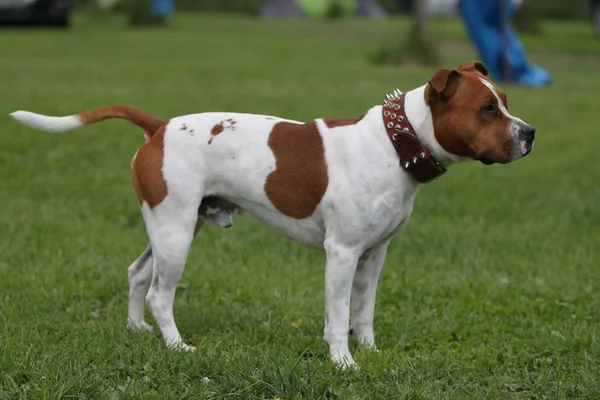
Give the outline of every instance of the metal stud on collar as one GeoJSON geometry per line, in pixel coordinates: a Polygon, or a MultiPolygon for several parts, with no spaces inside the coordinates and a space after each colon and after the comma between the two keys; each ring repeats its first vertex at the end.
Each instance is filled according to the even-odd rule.
{"type": "Polygon", "coordinates": [[[393,92],[386,95],[387,100],[396,100],[402,95],[402,91],[398,89],[395,89],[393,92]]]}
{"type": "Polygon", "coordinates": [[[384,112],[384,116],[389,116],[390,114],[390,112],[386,110],[384,112]]]}
{"type": "Polygon", "coordinates": [[[394,119],[398,116],[394,113],[391,113],[390,116],[393,120],[394,119]]]}
{"type": "Polygon", "coordinates": [[[404,119],[404,117],[402,116],[398,116],[398,122],[402,122],[404,119]]]}
{"type": "Polygon", "coordinates": [[[404,163],[404,168],[407,169],[408,169],[410,165],[410,161],[409,163],[408,161],[404,163]]]}
{"type": "Polygon", "coordinates": [[[388,128],[392,128],[393,127],[393,123],[392,122],[388,122],[387,125],[388,128]]]}
{"type": "MultiPolygon", "coordinates": [[[[398,132],[402,131],[402,129],[400,125],[396,125],[395,128],[396,131],[398,132]]],[[[388,125],[389,127],[389,124],[388,125]]]]}

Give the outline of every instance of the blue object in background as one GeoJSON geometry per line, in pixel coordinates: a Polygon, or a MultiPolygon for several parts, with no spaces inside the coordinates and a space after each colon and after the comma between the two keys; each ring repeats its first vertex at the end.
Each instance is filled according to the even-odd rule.
{"type": "Polygon", "coordinates": [[[528,62],[525,51],[515,31],[508,23],[508,18],[515,13],[516,8],[512,0],[459,0],[458,11],[467,29],[468,34],[471,40],[476,46],[481,59],[484,63],[493,77],[500,81],[511,81],[524,86],[542,86],[551,83],[551,76],[546,70],[528,62]],[[505,60],[508,65],[504,65],[505,60]]]}
{"type": "Polygon", "coordinates": [[[173,11],[173,0],[152,0],[151,14],[165,19],[171,15],[173,11]]]}

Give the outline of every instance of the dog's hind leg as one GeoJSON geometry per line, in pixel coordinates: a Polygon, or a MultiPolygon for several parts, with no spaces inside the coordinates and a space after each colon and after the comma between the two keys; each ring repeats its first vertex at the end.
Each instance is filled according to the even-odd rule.
{"type": "MultiPolygon", "coordinates": [[[[129,307],[127,328],[133,330],[140,330],[152,332],[153,328],[144,321],[144,300],[149,288],[152,277],[153,263],[152,248],[149,244],[145,251],[132,263],[128,269],[129,289],[129,307]]],[[[196,224],[194,235],[198,233],[204,224],[205,220],[200,217],[196,224]]]]}
{"type": "Polygon", "coordinates": [[[152,332],[153,328],[144,321],[144,299],[150,284],[152,277],[152,270],[153,258],[150,244],[146,249],[128,268],[129,292],[128,321],[127,328],[133,330],[139,330],[152,332]]]}
{"type": "Polygon", "coordinates": [[[173,311],[173,304],[177,286],[183,273],[198,219],[198,209],[201,199],[195,202],[170,194],[162,203],[151,209],[144,203],[143,213],[151,243],[153,263],[151,286],[146,296],[146,301],[160,329],[167,346],[187,350],[196,350],[183,342],[174,320],[173,311]]]}

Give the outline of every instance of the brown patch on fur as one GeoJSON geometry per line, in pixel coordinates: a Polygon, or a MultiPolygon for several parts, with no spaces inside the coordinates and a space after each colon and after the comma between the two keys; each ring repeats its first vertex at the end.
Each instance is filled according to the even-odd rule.
{"type": "Polygon", "coordinates": [[[508,111],[507,98],[505,94],[496,84],[496,83],[487,78],[488,74],[488,70],[482,62],[478,61],[474,62],[465,62],[459,65],[458,71],[465,72],[463,71],[474,73],[487,81],[495,88],[501,99],[504,106],[508,111]]]}
{"type": "Polygon", "coordinates": [[[354,125],[361,121],[365,114],[364,114],[359,117],[355,118],[325,119],[323,119],[323,121],[327,127],[331,129],[332,128],[345,126],[354,125]]]}
{"type": "Polygon", "coordinates": [[[323,141],[314,121],[306,124],[299,124],[287,122],[279,122],[275,124],[269,136],[268,143],[275,157],[276,169],[268,175],[265,184],[265,193],[275,208],[284,214],[296,219],[303,219],[312,215],[320,202],[327,188],[328,182],[328,175],[323,141]]]}
{"type": "Polygon", "coordinates": [[[234,120],[230,118],[231,119],[224,120],[217,124],[212,127],[211,132],[212,137],[209,139],[208,144],[211,144],[213,140],[214,136],[216,136],[222,133],[225,129],[229,129],[233,131],[235,131],[235,124],[238,122],[234,120]],[[224,124],[228,122],[227,126],[224,124]]]}
{"type": "Polygon", "coordinates": [[[183,131],[181,130],[186,131],[188,129],[187,125],[184,123],[180,129],[178,130],[183,131]]]}
{"type": "Polygon", "coordinates": [[[235,131],[235,126],[237,123],[238,122],[230,118],[224,121],[229,123],[229,126],[225,127],[232,130],[235,131]]]}
{"type": "Polygon", "coordinates": [[[488,71],[486,66],[481,62],[479,61],[475,61],[477,62],[465,62],[460,64],[458,68],[458,71],[463,71],[478,72],[482,74],[483,76],[487,76],[488,75],[488,71]]]}
{"type": "Polygon", "coordinates": [[[137,173],[134,166],[135,160],[133,160],[131,164],[130,169],[131,181],[134,193],[138,202],[141,206],[144,200],[141,190],[140,184],[137,175],[137,173]]]}
{"type": "Polygon", "coordinates": [[[222,121],[221,123],[214,125],[212,129],[211,130],[211,135],[215,136],[219,134],[224,131],[224,129],[222,121]]]}
{"type": "Polygon", "coordinates": [[[134,191],[139,203],[147,202],[150,208],[154,208],[164,200],[168,191],[166,182],[162,173],[164,154],[164,138],[166,127],[166,123],[155,132],[151,137],[151,139],[140,148],[131,166],[131,178],[134,191]]]}
{"type": "Polygon", "coordinates": [[[126,105],[119,105],[115,106],[108,106],[90,110],[77,115],[84,124],[92,124],[106,119],[115,118],[120,118],[128,120],[144,130],[147,142],[151,136],[162,126],[166,124],[166,121],[161,120],[135,107],[126,105]]]}
{"type": "MultiPolygon", "coordinates": [[[[425,101],[430,107],[432,113],[435,137],[443,148],[447,151],[458,156],[479,159],[484,156],[491,157],[497,162],[505,162],[510,159],[514,150],[512,145],[506,145],[510,141],[508,129],[510,121],[500,110],[494,115],[483,113],[480,109],[489,104],[498,104],[494,94],[478,79],[484,76],[483,71],[485,67],[480,66],[475,63],[462,63],[458,70],[441,70],[436,73],[425,90],[425,101]]],[[[500,98],[507,98],[500,89],[496,87],[500,98]]]]}

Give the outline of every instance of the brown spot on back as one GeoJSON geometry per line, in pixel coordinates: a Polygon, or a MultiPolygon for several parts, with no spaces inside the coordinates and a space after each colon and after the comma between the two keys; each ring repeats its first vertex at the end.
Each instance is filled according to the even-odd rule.
{"type": "Polygon", "coordinates": [[[365,115],[364,114],[359,117],[355,118],[326,119],[322,119],[327,127],[331,129],[332,128],[344,126],[354,125],[358,123],[365,115]]]}
{"type": "Polygon", "coordinates": [[[184,131],[188,129],[186,124],[184,123],[180,129],[179,129],[180,131],[184,130],[184,131]]]}
{"type": "Polygon", "coordinates": [[[215,136],[219,134],[224,130],[223,123],[224,122],[220,122],[219,124],[214,125],[212,129],[211,130],[211,135],[215,136]]]}
{"type": "Polygon", "coordinates": [[[230,130],[235,131],[235,124],[238,122],[234,120],[230,118],[231,119],[224,120],[217,124],[212,127],[211,132],[212,137],[209,139],[208,144],[211,144],[213,140],[214,136],[216,136],[223,132],[226,128],[230,130]]]}
{"type": "Polygon", "coordinates": [[[131,177],[133,189],[137,199],[141,205],[145,200],[151,209],[162,202],[167,195],[167,186],[162,171],[164,155],[164,138],[166,127],[166,123],[154,133],[149,141],[140,148],[131,167],[131,177]]]}
{"type": "Polygon", "coordinates": [[[269,137],[268,144],[274,155],[276,162],[276,169],[268,175],[265,184],[265,193],[277,210],[286,215],[296,219],[303,219],[312,215],[320,202],[327,188],[328,182],[328,176],[323,141],[314,121],[306,124],[299,124],[287,122],[279,122],[274,125],[269,137]]]}

